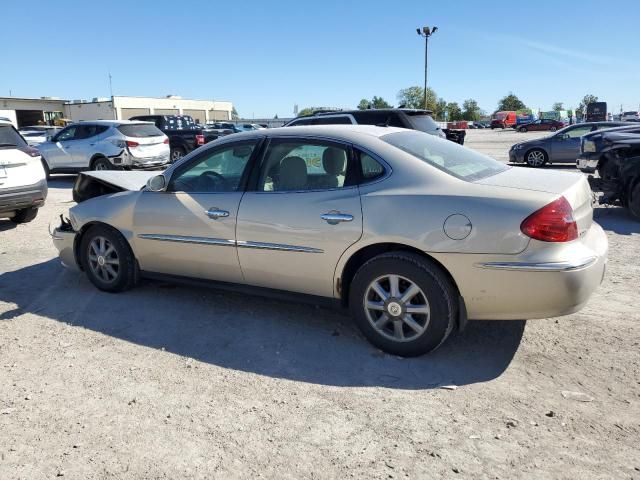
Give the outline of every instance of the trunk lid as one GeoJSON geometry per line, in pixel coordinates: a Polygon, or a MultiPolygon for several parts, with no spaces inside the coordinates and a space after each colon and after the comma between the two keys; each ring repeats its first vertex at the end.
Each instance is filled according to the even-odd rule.
{"type": "Polygon", "coordinates": [[[586,177],[580,173],[558,171],[540,170],[518,167],[513,167],[505,171],[487,178],[476,181],[475,183],[484,185],[529,190],[549,193],[557,197],[564,196],[572,207],[574,218],[577,224],[580,237],[590,228],[593,220],[592,193],[586,177]]]}

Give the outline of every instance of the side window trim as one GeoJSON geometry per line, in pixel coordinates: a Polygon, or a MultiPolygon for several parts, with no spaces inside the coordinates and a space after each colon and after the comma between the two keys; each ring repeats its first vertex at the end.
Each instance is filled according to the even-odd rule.
{"type": "Polygon", "coordinates": [[[167,187],[164,193],[176,194],[177,193],[187,193],[191,194],[202,193],[211,194],[232,193],[230,192],[185,192],[172,190],[174,179],[179,175],[204,159],[215,155],[228,148],[233,148],[245,144],[255,142],[254,148],[244,169],[238,188],[234,193],[247,191],[248,181],[251,173],[254,169],[254,165],[258,156],[259,152],[263,150],[263,145],[265,142],[265,137],[254,137],[246,139],[228,142],[206,150],[191,158],[172,171],[167,182],[167,187]]]}

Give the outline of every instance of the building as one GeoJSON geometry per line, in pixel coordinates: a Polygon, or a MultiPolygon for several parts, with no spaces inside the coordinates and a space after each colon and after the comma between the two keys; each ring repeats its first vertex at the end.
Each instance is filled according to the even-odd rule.
{"type": "Polygon", "coordinates": [[[145,97],[114,96],[110,98],[94,98],[91,102],[80,100],[73,100],[65,105],[65,111],[72,121],[106,119],[128,119],[134,116],[145,115],[190,115],[196,122],[203,123],[218,120],[230,120],[233,107],[233,103],[226,101],[192,100],[172,95],[160,98],[145,97]]]}
{"type": "Polygon", "coordinates": [[[0,97],[0,117],[5,117],[12,121],[17,128],[41,124],[53,124],[56,120],[60,120],[64,118],[66,112],[65,105],[68,101],[54,97],[27,98],[11,97],[0,97]]]}

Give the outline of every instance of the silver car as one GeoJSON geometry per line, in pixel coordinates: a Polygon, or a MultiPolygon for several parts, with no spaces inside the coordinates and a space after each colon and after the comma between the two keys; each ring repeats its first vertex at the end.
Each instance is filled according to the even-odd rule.
{"type": "Polygon", "coordinates": [[[331,301],[350,308],[357,325],[374,345],[393,354],[409,356],[427,353],[440,345],[455,327],[463,326],[468,319],[531,319],[570,314],[582,308],[603,278],[608,248],[606,236],[592,218],[591,193],[586,179],[579,173],[531,171],[508,166],[453,143],[421,132],[398,128],[343,125],[269,129],[227,136],[201,147],[158,176],[144,172],[86,172],[77,180],[74,195],[79,204],[70,209],[69,218],[51,233],[64,265],[84,271],[96,288],[114,293],[132,288],[141,276],[196,279],[235,287],[246,293],[288,292],[331,301]]]}
{"type": "Polygon", "coordinates": [[[547,164],[571,164],[575,163],[580,153],[580,140],[582,136],[597,130],[627,125],[630,124],[623,122],[594,122],[570,125],[547,136],[518,143],[512,146],[509,152],[509,160],[513,163],[525,163],[531,167],[541,167],[547,164]]]}
{"type": "Polygon", "coordinates": [[[156,169],[166,167],[170,162],[168,137],[154,125],[148,122],[122,120],[83,121],[68,126],[37,147],[41,154],[47,176],[51,173],[74,173],[87,170],[137,169],[156,169]]]}

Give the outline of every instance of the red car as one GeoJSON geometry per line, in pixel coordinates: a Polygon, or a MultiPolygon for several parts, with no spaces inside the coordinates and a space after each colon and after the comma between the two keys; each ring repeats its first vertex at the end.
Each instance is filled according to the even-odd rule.
{"type": "Polygon", "coordinates": [[[520,132],[535,131],[555,131],[565,126],[564,123],[556,120],[548,119],[540,119],[529,123],[518,125],[514,127],[516,129],[520,132]]]}

